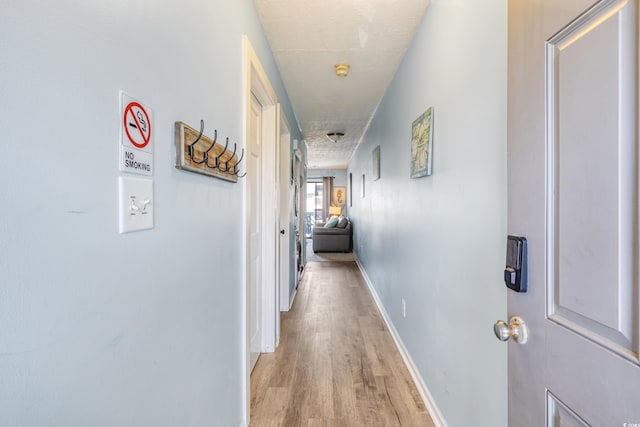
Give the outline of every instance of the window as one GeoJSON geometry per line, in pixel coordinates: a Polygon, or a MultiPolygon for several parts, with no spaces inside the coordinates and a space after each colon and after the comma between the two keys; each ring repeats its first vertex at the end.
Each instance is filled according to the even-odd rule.
{"type": "Polygon", "coordinates": [[[323,182],[307,182],[306,187],[306,208],[305,231],[306,237],[309,238],[312,236],[312,229],[316,222],[320,222],[324,219],[322,218],[323,208],[323,182]]]}

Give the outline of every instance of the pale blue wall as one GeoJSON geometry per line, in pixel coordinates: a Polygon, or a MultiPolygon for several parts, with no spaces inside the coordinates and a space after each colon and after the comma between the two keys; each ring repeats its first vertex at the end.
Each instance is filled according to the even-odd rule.
{"type": "Polygon", "coordinates": [[[506,2],[501,0],[432,0],[423,22],[372,123],[349,168],[354,178],[354,206],[349,210],[354,223],[356,252],[441,411],[451,427],[474,426],[499,427],[507,424],[506,346],[493,337],[492,326],[495,320],[506,317],[506,291],[502,279],[504,265],[506,236],[506,2]],[[411,123],[430,106],[435,108],[433,176],[417,179],[409,179],[411,123]],[[381,145],[381,180],[371,181],[372,149],[381,145]],[[366,176],[366,198],[360,198],[360,178],[363,172],[366,176]],[[406,300],[407,319],[401,315],[401,298],[406,300]]]}
{"type": "Polygon", "coordinates": [[[0,127],[2,163],[0,178],[0,426],[238,426],[243,417],[241,386],[242,210],[243,184],[232,184],[174,169],[174,121],[181,120],[196,126],[204,118],[209,134],[214,128],[237,143],[242,136],[242,35],[247,33],[287,113],[293,138],[300,138],[290,106],[251,0],[226,1],[186,0],[42,1],[3,2],[0,18],[0,127]],[[123,90],[152,107],[155,115],[155,230],[118,235],[117,193],[119,123],[118,90],[123,90]]]}

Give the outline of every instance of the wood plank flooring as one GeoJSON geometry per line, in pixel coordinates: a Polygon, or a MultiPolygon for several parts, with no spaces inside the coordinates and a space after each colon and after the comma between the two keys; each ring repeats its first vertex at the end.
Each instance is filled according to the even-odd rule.
{"type": "Polygon", "coordinates": [[[387,427],[394,426],[430,426],[434,425],[382,319],[355,262],[311,262],[306,265],[306,270],[291,312],[283,313],[280,345],[275,353],[261,355],[251,376],[251,427],[272,426],[294,427],[339,426],[387,427]]]}

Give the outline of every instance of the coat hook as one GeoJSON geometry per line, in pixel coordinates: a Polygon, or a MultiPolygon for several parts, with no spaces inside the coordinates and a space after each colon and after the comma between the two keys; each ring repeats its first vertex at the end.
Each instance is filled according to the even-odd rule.
{"type": "Polygon", "coordinates": [[[216,143],[217,137],[217,130],[215,130],[215,136],[212,144],[207,150],[203,152],[203,159],[200,161],[196,161],[194,158],[194,147],[197,142],[202,138],[204,129],[204,122],[205,121],[201,120],[201,124],[200,131],[199,135],[195,141],[189,145],[188,150],[192,163],[197,164],[202,164],[207,162],[208,157],[208,153],[213,147],[216,143]]]}
{"type": "Polygon", "coordinates": [[[215,158],[215,164],[211,165],[207,162],[205,165],[209,168],[214,169],[218,168],[219,170],[219,164],[220,166],[219,160],[220,156],[226,151],[229,143],[229,139],[227,137],[226,140],[224,148],[221,154],[217,156],[213,157],[215,158]]]}
{"type": "Polygon", "coordinates": [[[225,146],[222,152],[216,157],[216,161],[215,166],[211,167],[213,168],[217,168],[223,172],[225,172],[220,169],[220,160],[222,156],[226,153],[229,143],[229,138],[227,137],[226,139],[225,146]]]}
{"type": "Polygon", "coordinates": [[[211,149],[216,145],[217,139],[217,129],[215,129],[214,132],[214,137],[211,145],[204,153],[205,163],[208,158],[208,154],[211,149]]]}
{"type": "MultiPolygon", "coordinates": [[[[220,169],[222,172],[229,173],[230,169],[229,166],[229,162],[232,160],[236,153],[237,148],[237,144],[235,142],[234,144],[234,148],[233,152],[226,162],[226,169],[223,171],[220,169]]],[[[234,169],[235,171],[235,166],[234,169]]]]}
{"type": "Polygon", "coordinates": [[[238,161],[234,166],[234,170],[233,174],[237,176],[238,178],[242,178],[246,177],[247,173],[247,172],[241,175],[239,174],[239,170],[237,170],[237,168],[238,164],[242,161],[243,157],[244,159],[245,151],[243,147],[241,156],[238,161]]]}
{"type": "Polygon", "coordinates": [[[232,174],[233,173],[234,175],[238,175],[239,172],[237,168],[238,168],[238,166],[243,159],[245,154],[245,152],[244,147],[241,151],[241,155],[237,162],[234,165],[232,174]]]}
{"type": "Polygon", "coordinates": [[[203,135],[204,127],[204,122],[201,118],[200,125],[200,131],[198,136],[188,147],[188,152],[191,159],[193,160],[194,152],[194,145],[200,140],[203,135]]]}
{"type": "MultiPolygon", "coordinates": [[[[212,157],[208,156],[210,150],[215,146],[215,142],[217,142],[217,131],[215,134],[214,143],[207,151],[206,153],[207,157],[207,161],[205,162],[205,166],[210,167],[208,168],[214,169],[217,167],[214,163],[214,165],[210,165],[208,160],[212,157]]],[[[215,155],[211,156],[215,159],[216,157],[215,155]]]]}

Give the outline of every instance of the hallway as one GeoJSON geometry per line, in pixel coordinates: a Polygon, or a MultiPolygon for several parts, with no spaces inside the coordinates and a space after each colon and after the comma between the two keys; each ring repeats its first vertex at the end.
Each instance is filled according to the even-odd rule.
{"type": "MultiPolygon", "coordinates": [[[[322,2],[172,0],[124,2],[22,1],[8,2],[1,12],[0,111],[7,160],[2,170],[0,268],[0,426],[192,426],[249,427],[250,412],[256,425],[415,425],[508,427],[507,345],[493,337],[493,323],[509,314],[504,276],[507,223],[507,66],[508,28],[506,1],[355,0],[322,2]],[[333,188],[322,195],[337,200],[353,225],[353,254],[305,253],[323,262],[307,264],[304,281],[299,283],[298,237],[305,232],[308,178],[334,177],[333,188]],[[413,131],[431,109],[433,136],[415,152],[413,131]],[[413,159],[424,161],[431,147],[432,175],[412,178],[413,159]],[[276,50],[258,3],[263,5],[282,36],[276,50]],[[261,357],[250,382],[251,353],[276,350],[261,357]],[[402,49],[390,45],[410,29],[416,28],[402,49]],[[260,136],[262,150],[249,154],[251,136],[260,136]],[[251,117],[257,122],[260,109],[262,133],[251,133],[251,117]],[[260,265],[250,263],[251,247],[262,253],[260,265]],[[275,316],[293,302],[293,310],[278,324],[275,316]],[[350,63],[348,76],[339,76],[335,64],[350,63]],[[387,67],[387,77],[374,85],[370,80],[387,67]],[[395,329],[404,347],[399,355],[395,348],[395,329]],[[262,346],[250,346],[258,328],[262,346]],[[265,215],[249,223],[258,207],[265,215]],[[407,13],[412,3],[425,13],[407,13]],[[401,15],[409,16],[411,25],[401,24],[401,15]],[[377,52],[369,61],[361,55],[377,52]],[[280,23],[293,18],[295,26],[280,23]]],[[[526,146],[539,151],[544,135],[529,133],[526,146]]],[[[544,179],[530,180],[541,189],[544,179]]]]}
{"type": "Polygon", "coordinates": [[[261,355],[251,376],[251,426],[434,426],[388,330],[379,313],[355,262],[310,262],[300,286],[292,310],[282,315],[282,332],[279,347],[275,353],[261,355]]]}

